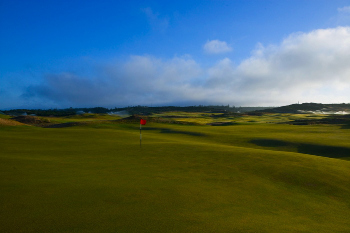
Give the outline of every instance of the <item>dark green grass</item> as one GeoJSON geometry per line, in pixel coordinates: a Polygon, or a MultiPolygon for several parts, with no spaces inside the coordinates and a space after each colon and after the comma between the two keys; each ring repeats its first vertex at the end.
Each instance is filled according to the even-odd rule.
{"type": "Polygon", "coordinates": [[[246,125],[218,127],[202,126],[187,126],[149,123],[143,128],[143,147],[139,147],[139,125],[110,123],[67,128],[47,129],[26,126],[0,127],[0,158],[0,232],[7,232],[350,232],[350,162],[343,160],[301,153],[293,146],[299,143],[348,148],[349,131],[335,126],[246,125]],[[251,140],[280,140],[288,144],[279,145],[259,145],[251,140]]]}
{"type": "Polygon", "coordinates": [[[0,114],[0,119],[9,119],[10,117],[10,116],[2,114],[0,114]]]}

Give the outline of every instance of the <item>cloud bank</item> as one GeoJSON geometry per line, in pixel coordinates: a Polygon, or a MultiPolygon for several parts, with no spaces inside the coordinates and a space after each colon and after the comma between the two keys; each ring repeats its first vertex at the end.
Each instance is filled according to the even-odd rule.
{"type": "Polygon", "coordinates": [[[104,64],[89,75],[85,76],[68,72],[56,74],[45,74],[42,84],[29,86],[23,95],[27,100],[44,99],[50,102],[59,104],[63,107],[74,106],[104,106],[109,107],[135,105],[178,105],[201,104],[215,104],[275,106],[299,102],[318,102],[329,103],[350,102],[350,27],[338,27],[334,28],[316,30],[306,33],[295,33],[282,40],[280,44],[264,46],[259,43],[250,57],[235,65],[229,58],[225,58],[208,68],[203,68],[200,63],[196,61],[189,56],[172,58],[167,60],[149,56],[130,56],[127,61],[104,64]]]}

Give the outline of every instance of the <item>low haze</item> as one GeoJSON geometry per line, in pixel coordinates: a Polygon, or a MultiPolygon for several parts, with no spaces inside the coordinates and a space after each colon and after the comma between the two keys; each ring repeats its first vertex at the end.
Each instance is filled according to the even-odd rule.
{"type": "Polygon", "coordinates": [[[179,105],[218,104],[242,106],[278,106],[299,102],[350,103],[350,2],[340,0],[276,1],[137,1],[32,1],[0,0],[0,109],[28,108],[105,107],[121,107],[133,105],[179,105]]]}

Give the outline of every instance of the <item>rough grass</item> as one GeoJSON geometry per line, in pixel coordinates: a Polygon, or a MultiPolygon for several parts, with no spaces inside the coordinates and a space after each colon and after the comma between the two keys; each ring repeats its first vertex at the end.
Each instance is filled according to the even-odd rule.
{"type": "Polygon", "coordinates": [[[139,124],[113,124],[107,123],[55,129],[21,126],[0,128],[1,151],[0,156],[0,232],[7,232],[350,232],[350,161],[298,152],[298,145],[316,145],[349,149],[350,130],[335,126],[306,126],[259,124],[224,126],[189,126],[153,123],[149,122],[143,129],[143,145],[139,147],[139,124]]]}
{"type": "Polygon", "coordinates": [[[90,121],[94,121],[113,120],[117,120],[122,118],[116,115],[101,114],[85,113],[85,114],[69,116],[65,117],[48,117],[48,120],[49,118],[51,122],[58,123],[81,122],[90,121]]]}
{"type": "Polygon", "coordinates": [[[300,114],[278,113],[268,113],[260,115],[254,115],[227,113],[205,113],[201,112],[197,113],[181,112],[165,112],[151,115],[154,117],[164,117],[172,119],[178,121],[195,123],[204,125],[208,124],[219,123],[246,124],[257,123],[262,124],[260,123],[266,124],[285,123],[292,122],[296,120],[319,120],[325,117],[325,115],[315,114],[300,114]]]}
{"type": "Polygon", "coordinates": [[[0,127],[3,126],[13,126],[24,125],[24,124],[17,121],[12,120],[4,118],[0,118],[0,127]]]}

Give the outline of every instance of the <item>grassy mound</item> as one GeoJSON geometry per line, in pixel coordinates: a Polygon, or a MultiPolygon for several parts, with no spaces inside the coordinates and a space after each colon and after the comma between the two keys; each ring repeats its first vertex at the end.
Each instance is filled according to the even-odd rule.
{"type": "Polygon", "coordinates": [[[35,116],[18,116],[11,118],[11,119],[19,122],[25,124],[40,126],[43,125],[51,123],[49,119],[35,116]]]}

